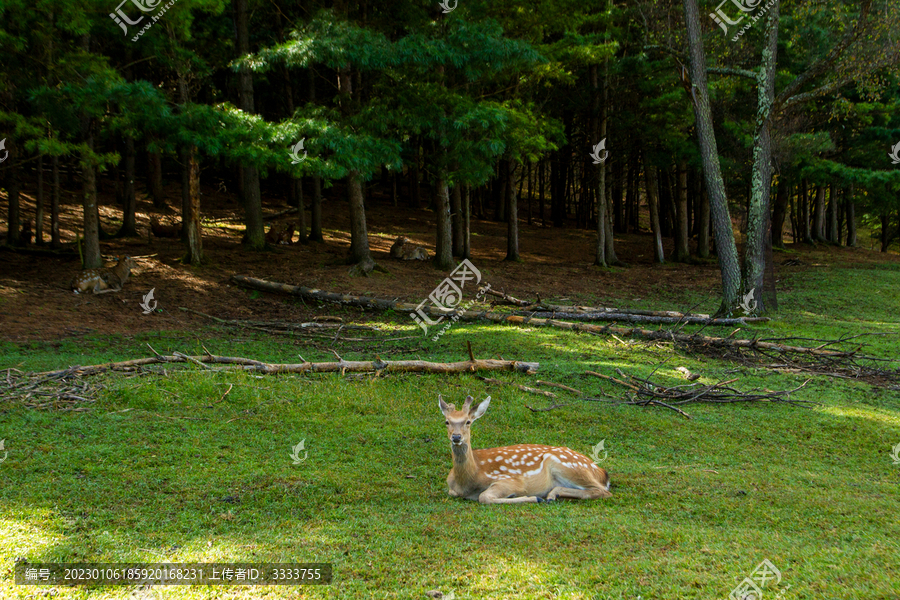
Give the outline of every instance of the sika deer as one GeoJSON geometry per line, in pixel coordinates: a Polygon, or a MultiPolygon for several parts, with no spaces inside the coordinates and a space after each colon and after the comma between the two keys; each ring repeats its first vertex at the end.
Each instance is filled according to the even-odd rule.
{"type": "Polygon", "coordinates": [[[464,406],[458,411],[453,404],[446,404],[439,395],[439,407],[445,417],[453,458],[453,467],[447,479],[449,495],[477,501],[485,504],[543,502],[552,501],[558,498],[591,499],[611,497],[608,472],[594,464],[589,458],[568,448],[526,444],[478,450],[471,449],[470,432],[471,423],[484,415],[490,403],[490,396],[472,410],[473,396],[467,396],[464,406]]]}
{"type": "Polygon", "coordinates": [[[120,291],[127,280],[132,269],[136,266],[136,262],[129,256],[119,257],[117,264],[111,268],[90,269],[84,270],[74,278],[71,284],[71,288],[76,293],[91,291],[96,294],[120,291]]]}
{"type": "Polygon", "coordinates": [[[390,249],[390,256],[395,259],[402,260],[428,260],[428,253],[424,248],[414,245],[409,239],[404,236],[399,236],[390,249]]]}

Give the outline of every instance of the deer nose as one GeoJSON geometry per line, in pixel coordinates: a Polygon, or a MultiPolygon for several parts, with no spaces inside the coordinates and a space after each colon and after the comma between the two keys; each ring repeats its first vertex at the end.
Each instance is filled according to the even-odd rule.
{"type": "Polygon", "coordinates": [[[452,434],[451,437],[451,441],[455,444],[456,444],[460,443],[462,438],[461,434],[452,434]]]}

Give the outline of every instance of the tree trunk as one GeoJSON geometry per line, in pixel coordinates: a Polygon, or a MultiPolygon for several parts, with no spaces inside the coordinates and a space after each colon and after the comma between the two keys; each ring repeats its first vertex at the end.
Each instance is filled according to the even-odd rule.
{"type": "Polygon", "coordinates": [[[412,162],[408,170],[409,182],[410,206],[415,209],[421,208],[421,204],[419,174],[419,145],[417,137],[412,137],[414,150],[412,162]]]}
{"type": "Polygon", "coordinates": [[[52,156],[52,179],[51,202],[51,248],[59,248],[61,244],[59,229],[59,210],[60,192],[59,169],[59,160],[58,156],[52,156]]]}
{"type": "Polygon", "coordinates": [[[520,261],[518,235],[518,201],[515,186],[515,173],[516,167],[509,159],[504,159],[505,166],[503,170],[505,172],[507,179],[506,189],[508,214],[507,215],[508,230],[507,237],[507,254],[504,260],[511,261],[520,261]]]}
{"type": "Polygon", "coordinates": [[[857,247],[857,232],[855,212],[854,193],[855,190],[853,184],[848,188],[848,193],[845,199],[846,204],[847,224],[847,247],[857,247]]]}
{"type": "Polygon", "coordinates": [[[818,184],[815,197],[814,216],[813,229],[812,236],[814,241],[819,242],[826,242],[825,231],[825,185],[818,184]]]}
{"type": "Polygon", "coordinates": [[[752,293],[756,301],[756,314],[765,312],[770,308],[765,305],[764,280],[768,248],[766,242],[770,240],[771,216],[772,149],[770,113],[775,100],[775,83],[777,58],[779,7],[776,3],[766,15],[766,44],[763,49],[757,84],[757,112],[756,117],[757,129],[754,136],[753,165],[748,223],[747,243],[745,250],[743,274],[744,278],[742,294],[752,293]]]}
{"type": "Polygon", "coordinates": [[[839,229],[838,206],[838,200],[835,185],[832,183],[829,187],[828,216],[828,228],[827,237],[829,242],[840,245],[839,229]]]}
{"type": "Polygon", "coordinates": [[[305,202],[303,186],[303,180],[299,178],[291,180],[297,197],[298,207],[297,230],[298,228],[298,242],[307,244],[308,240],[305,207],[305,202]]]}
{"type": "Polygon", "coordinates": [[[44,183],[44,168],[43,164],[44,159],[43,155],[39,155],[37,162],[37,179],[36,202],[35,224],[34,233],[35,236],[34,241],[36,245],[44,245],[43,233],[44,209],[45,204],[44,183]]]}
{"type": "Polygon", "coordinates": [[[538,185],[539,189],[539,214],[541,221],[541,226],[542,228],[546,227],[545,202],[545,194],[544,196],[545,188],[545,161],[543,158],[539,163],[538,185]]]}
{"type": "Polygon", "coordinates": [[[186,171],[188,180],[188,191],[189,201],[187,205],[188,211],[183,216],[183,229],[186,233],[188,252],[183,261],[198,267],[203,260],[202,245],[202,232],[200,220],[200,212],[201,208],[199,167],[196,155],[196,148],[192,144],[185,152],[187,163],[186,171]]]}
{"type": "Polygon", "coordinates": [[[123,224],[116,236],[120,237],[137,236],[135,219],[136,205],[136,199],[134,186],[135,170],[135,151],[134,138],[129,136],[125,138],[124,164],[125,178],[123,200],[123,224]]]}
{"type": "Polygon", "coordinates": [[[15,164],[18,152],[17,143],[8,141],[7,157],[8,163],[6,170],[6,183],[8,203],[8,219],[7,242],[9,246],[16,246],[20,245],[21,222],[20,213],[20,195],[19,166],[15,164]]]}
{"type": "MultiPolygon", "coordinates": [[[[103,264],[99,243],[99,213],[97,199],[96,170],[91,157],[84,154],[82,167],[83,193],[84,241],[83,268],[88,269],[100,268],[103,264]]],[[[86,140],[87,148],[92,152],[94,146],[93,135],[93,123],[89,123],[87,128],[88,132],[86,140]]]]}
{"type": "Polygon", "coordinates": [[[463,206],[464,218],[463,225],[464,229],[463,236],[463,241],[462,258],[467,259],[471,259],[470,232],[471,200],[470,186],[465,185],[463,196],[463,206]]]}
{"type": "Polygon", "coordinates": [[[625,160],[613,160],[612,179],[611,189],[612,195],[612,205],[614,216],[613,221],[614,227],[614,231],[618,233],[625,233],[623,193],[624,188],[623,183],[625,168],[625,160]]]}
{"type": "Polygon", "coordinates": [[[650,214],[651,228],[654,239],[654,258],[657,263],[664,263],[664,252],[662,238],[659,221],[659,200],[657,171],[655,166],[645,163],[644,168],[649,208],[650,214]]]}
{"type": "Polygon", "coordinates": [[[719,313],[730,314],[736,309],[740,301],[741,276],[737,252],[719,160],[709,101],[705,54],[703,49],[699,10],[697,0],[683,0],[690,55],[691,91],[705,178],[709,195],[716,246],[722,277],[723,300],[719,313]]]}
{"type": "Polygon", "coordinates": [[[675,237],[675,261],[683,263],[690,261],[688,210],[688,180],[687,163],[683,159],[679,162],[678,169],[678,194],[676,202],[675,237]]]}
{"type": "Polygon", "coordinates": [[[887,253],[891,240],[890,229],[890,215],[887,211],[881,214],[881,253],[887,253]]]}
{"type": "MultiPolygon", "coordinates": [[[[259,174],[257,167],[247,166],[241,166],[244,184],[243,195],[246,226],[246,242],[251,249],[262,249],[266,246],[261,201],[259,174]]],[[[247,55],[250,51],[249,42],[249,27],[248,0],[233,0],[237,51],[239,56],[247,55]]],[[[239,108],[245,112],[254,113],[254,96],[252,74],[249,67],[241,67],[238,73],[239,108]]]]}
{"type": "Polygon", "coordinates": [[[371,257],[367,233],[364,201],[361,174],[355,170],[351,170],[347,178],[347,188],[350,207],[351,233],[351,241],[349,263],[361,266],[364,272],[372,271],[369,265],[374,266],[374,262],[371,257]]]}
{"type": "Polygon", "coordinates": [[[451,192],[451,218],[452,240],[452,255],[458,257],[464,255],[464,240],[462,202],[462,186],[458,182],[453,188],[451,192]]]}
{"type": "Polygon", "coordinates": [[[436,243],[434,264],[438,269],[445,270],[452,268],[452,252],[450,200],[446,173],[440,169],[434,178],[433,183],[435,187],[436,239],[436,243]]]}
{"type": "MultiPolygon", "coordinates": [[[[321,177],[313,175],[312,180],[313,196],[311,202],[311,219],[310,226],[309,241],[318,242],[323,242],[322,227],[322,213],[321,209],[322,197],[321,177]]],[[[308,68],[308,101],[315,104],[316,98],[316,75],[314,69],[308,68]]]]}
{"type": "MultiPolygon", "coordinates": [[[[607,225],[609,217],[609,210],[608,197],[606,191],[606,161],[604,160],[596,165],[597,181],[595,193],[597,205],[597,233],[594,266],[608,267],[609,263],[607,255],[607,225]]],[[[590,76],[593,89],[592,113],[595,118],[592,133],[597,144],[607,137],[608,119],[608,59],[604,64],[604,72],[602,89],[599,80],[598,66],[594,65],[590,66],[590,76]]]]}
{"type": "Polygon", "coordinates": [[[165,207],[165,196],[163,186],[162,172],[161,155],[159,151],[148,153],[149,184],[153,206],[158,209],[165,207]]]}
{"type": "Polygon", "coordinates": [[[790,197],[791,185],[786,179],[780,178],[778,185],[772,219],[772,246],[778,248],[785,248],[783,233],[784,223],[787,212],[788,201],[790,197]]]}
{"type": "Polygon", "coordinates": [[[801,232],[802,242],[807,243],[812,243],[812,232],[810,214],[810,210],[809,185],[806,179],[803,179],[801,183],[800,197],[799,199],[800,205],[799,209],[800,215],[801,232]]]}
{"type": "Polygon", "coordinates": [[[705,185],[701,185],[699,213],[698,218],[698,235],[697,256],[703,259],[709,258],[710,254],[710,211],[709,196],[705,185]]]}

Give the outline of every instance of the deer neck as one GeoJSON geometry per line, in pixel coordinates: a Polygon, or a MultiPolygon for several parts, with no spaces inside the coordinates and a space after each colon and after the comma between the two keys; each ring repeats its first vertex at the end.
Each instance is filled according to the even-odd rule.
{"type": "Polygon", "coordinates": [[[471,441],[467,444],[458,446],[451,445],[453,460],[453,470],[457,483],[465,487],[466,483],[475,481],[480,470],[480,466],[471,449],[471,441]]]}

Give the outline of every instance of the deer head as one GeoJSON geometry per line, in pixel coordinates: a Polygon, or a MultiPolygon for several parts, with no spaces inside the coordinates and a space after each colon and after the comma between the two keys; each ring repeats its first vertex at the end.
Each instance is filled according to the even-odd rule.
{"type": "Polygon", "coordinates": [[[455,452],[458,449],[464,452],[467,448],[471,448],[470,437],[470,427],[473,422],[484,415],[490,403],[490,396],[480,402],[474,410],[472,409],[473,397],[468,395],[461,410],[457,410],[454,404],[447,404],[439,394],[439,407],[445,417],[449,439],[455,452]]]}

